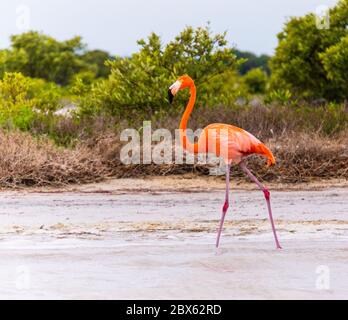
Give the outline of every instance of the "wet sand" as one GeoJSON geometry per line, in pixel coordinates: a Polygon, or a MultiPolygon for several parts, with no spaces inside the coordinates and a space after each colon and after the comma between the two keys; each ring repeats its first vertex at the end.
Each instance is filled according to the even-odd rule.
{"type": "Polygon", "coordinates": [[[215,236],[223,200],[223,180],[180,180],[164,178],[152,180],[113,180],[103,184],[68,188],[62,191],[43,189],[28,191],[1,192],[0,225],[0,299],[229,299],[348,299],[348,275],[347,271],[348,253],[348,189],[342,181],[327,187],[323,185],[308,186],[302,190],[280,187],[281,191],[273,191],[273,206],[283,251],[275,250],[263,195],[251,185],[233,186],[231,210],[227,218],[220,251],[214,250],[215,236]]]}

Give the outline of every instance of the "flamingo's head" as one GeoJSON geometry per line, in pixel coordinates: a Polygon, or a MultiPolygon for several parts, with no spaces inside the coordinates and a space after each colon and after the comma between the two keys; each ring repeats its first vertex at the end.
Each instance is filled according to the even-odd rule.
{"type": "Polygon", "coordinates": [[[192,86],[194,82],[191,77],[188,76],[188,75],[184,75],[180,77],[179,77],[177,81],[169,88],[168,94],[169,102],[172,103],[176,94],[181,90],[192,86]]]}

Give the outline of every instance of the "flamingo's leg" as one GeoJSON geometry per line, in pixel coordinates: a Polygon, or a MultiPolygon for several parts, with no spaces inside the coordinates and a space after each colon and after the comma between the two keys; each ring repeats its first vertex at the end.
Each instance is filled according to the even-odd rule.
{"type": "Polygon", "coordinates": [[[226,190],[225,203],[223,209],[222,215],[218,231],[216,246],[216,248],[219,248],[220,244],[221,235],[223,228],[224,223],[227,212],[229,208],[229,198],[230,180],[230,172],[231,166],[229,163],[226,168],[226,190]]]}
{"type": "Polygon", "coordinates": [[[274,236],[277,249],[282,249],[279,242],[277,234],[273,217],[270,198],[271,198],[271,195],[268,189],[263,186],[259,181],[251,172],[246,166],[243,160],[240,164],[241,169],[249,176],[252,181],[254,181],[263,192],[264,193],[267,204],[270,219],[274,236]]]}

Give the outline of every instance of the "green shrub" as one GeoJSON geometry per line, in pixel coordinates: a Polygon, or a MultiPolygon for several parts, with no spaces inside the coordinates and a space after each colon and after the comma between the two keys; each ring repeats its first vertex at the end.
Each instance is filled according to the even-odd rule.
{"type": "Polygon", "coordinates": [[[268,76],[270,74],[269,61],[271,57],[267,55],[263,54],[259,56],[258,56],[251,52],[245,51],[236,50],[234,51],[238,59],[245,59],[245,62],[238,67],[240,75],[244,75],[253,69],[259,68],[265,72],[266,72],[268,76]]]}
{"type": "Polygon", "coordinates": [[[285,25],[284,29],[278,36],[279,42],[274,56],[269,63],[272,71],[271,84],[273,89],[290,90],[294,95],[305,98],[324,98],[328,100],[343,100],[348,98],[348,94],[347,85],[342,85],[342,79],[345,83],[348,66],[348,61],[345,55],[347,54],[347,43],[345,39],[348,35],[348,0],[340,0],[338,4],[329,11],[330,19],[330,27],[327,29],[319,29],[316,24],[316,16],[311,14],[298,18],[293,18],[285,25]]]}
{"type": "Polygon", "coordinates": [[[31,129],[33,122],[38,120],[42,122],[51,121],[53,114],[60,106],[64,90],[52,83],[48,83],[41,79],[32,79],[24,76],[20,73],[5,73],[3,78],[0,82],[0,126],[11,128],[14,127],[23,130],[27,130],[31,129]]]}
{"type": "Polygon", "coordinates": [[[272,90],[266,95],[264,100],[266,104],[269,104],[274,102],[283,105],[288,105],[292,98],[292,94],[290,90],[286,89],[278,89],[276,90],[272,90]]]}
{"type": "Polygon", "coordinates": [[[106,61],[112,60],[113,58],[109,53],[101,50],[91,50],[93,51],[88,51],[81,56],[83,57],[81,57],[88,65],[93,67],[93,72],[96,78],[107,78],[110,74],[110,67],[106,65],[106,61]]]}
{"type": "Polygon", "coordinates": [[[266,73],[260,68],[256,68],[249,71],[243,76],[243,80],[248,89],[249,92],[253,94],[261,94],[265,93],[268,81],[268,77],[266,73]]]}
{"type": "MultiPolygon", "coordinates": [[[[161,113],[164,109],[170,113],[170,108],[182,105],[187,96],[182,95],[178,97],[177,102],[174,106],[169,106],[167,99],[167,88],[179,76],[183,74],[189,74],[196,82],[199,92],[197,104],[211,104],[210,97],[220,100],[224,100],[225,85],[224,81],[219,81],[217,76],[235,70],[238,64],[232,49],[226,47],[227,43],[224,34],[213,35],[208,27],[195,29],[188,27],[170,43],[164,47],[161,42],[160,37],[154,33],[150,35],[148,39],[138,41],[141,50],[130,57],[118,57],[108,63],[111,69],[110,78],[92,85],[89,96],[81,102],[83,113],[97,113],[102,112],[113,115],[121,115],[132,119],[135,113],[141,115],[161,113]]],[[[77,85],[83,90],[82,82],[77,85]]],[[[229,96],[234,92],[230,89],[229,96]]]]}
{"type": "Polygon", "coordinates": [[[5,73],[4,79],[0,81],[0,125],[11,128],[14,127],[24,130],[28,130],[29,129],[34,117],[33,106],[34,108],[34,101],[28,98],[29,87],[30,85],[30,80],[19,73],[5,73]]]}
{"type": "Polygon", "coordinates": [[[81,37],[77,37],[64,41],[59,41],[51,37],[35,31],[32,31],[18,35],[11,36],[11,48],[9,49],[0,51],[0,79],[7,72],[19,72],[28,77],[44,79],[49,82],[53,82],[65,86],[69,84],[77,73],[82,73],[87,72],[92,73],[94,78],[103,77],[107,77],[110,72],[109,67],[105,66],[105,61],[111,59],[110,55],[106,52],[99,50],[88,51],[82,41],[81,37]]]}
{"type": "Polygon", "coordinates": [[[347,91],[348,87],[348,34],[340,42],[335,45],[328,48],[325,52],[320,55],[325,70],[327,74],[328,79],[333,82],[340,91],[343,97],[348,97],[347,91]]]}
{"type": "Polygon", "coordinates": [[[28,97],[34,101],[35,108],[36,110],[46,114],[56,112],[61,106],[62,98],[68,94],[67,90],[51,82],[47,82],[42,79],[34,79],[30,78],[29,84],[28,97]]]}

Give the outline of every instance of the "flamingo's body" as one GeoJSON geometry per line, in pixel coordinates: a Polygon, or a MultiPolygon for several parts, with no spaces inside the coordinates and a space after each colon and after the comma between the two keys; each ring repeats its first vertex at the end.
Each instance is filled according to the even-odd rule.
{"type": "Polygon", "coordinates": [[[188,121],[194,107],[196,99],[196,88],[192,79],[187,75],[179,78],[169,89],[169,98],[171,103],[178,90],[189,88],[191,93],[190,99],[187,106],[180,125],[181,138],[181,142],[185,150],[194,154],[205,153],[213,153],[217,156],[223,158],[227,165],[226,178],[226,197],[219,229],[216,246],[219,247],[222,229],[227,212],[229,208],[229,195],[230,169],[232,163],[238,164],[241,168],[258,186],[264,193],[266,200],[273,231],[277,248],[281,249],[278,239],[273,219],[270,200],[270,193],[247,168],[243,160],[248,156],[252,154],[259,154],[267,157],[267,164],[270,166],[275,164],[275,159],[271,151],[259,140],[250,133],[240,128],[226,124],[211,124],[204,129],[196,144],[192,144],[187,137],[186,133],[188,121]]]}
{"type": "Polygon", "coordinates": [[[212,124],[206,127],[203,131],[198,142],[199,147],[198,152],[203,153],[213,150],[216,156],[224,158],[224,159],[227,164],[233,163],[238,164],[242,161],[244,157],[257,153],[267,157],[269,166],[275,164],[275,160],[273,155],[269,149],[255,137],[250,133],[240,128],[230,125],[216,123],[218,124],[212,124]]]}

